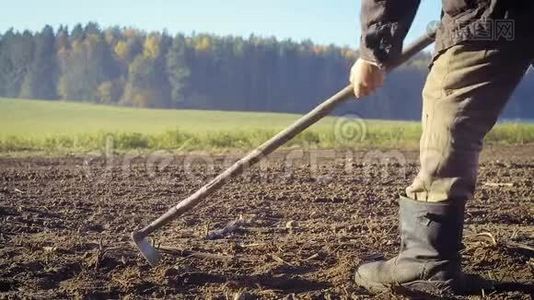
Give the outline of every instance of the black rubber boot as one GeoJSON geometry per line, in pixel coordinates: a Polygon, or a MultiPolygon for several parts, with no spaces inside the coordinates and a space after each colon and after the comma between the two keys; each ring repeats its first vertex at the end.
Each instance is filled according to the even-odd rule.
{"type": "Polygon", "coordinates": [[[374,294],[395,288],[407,289],[411,291],[441,295],[462,292],[465,278],[461,270],[460,255],[464,219],[465,201],[451,201],[435,203],[417,201],[401,196],[400,203],[400,229],[401,241],[400,252],[398,256],[388,261],[377,261],[364,264],[357,269],[355,276],[356,283],[374,294]]]}

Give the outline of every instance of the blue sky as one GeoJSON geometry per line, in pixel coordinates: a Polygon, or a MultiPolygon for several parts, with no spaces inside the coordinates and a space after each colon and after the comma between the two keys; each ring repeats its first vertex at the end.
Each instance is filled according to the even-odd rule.
{"type": "MultiPolygon", "coordinates": [[[[149,31],[166,29],[171,34],[177,33],[206,32],[224,35],[228,34],[246,36],[252,33],[263,36],[275,36],[282,39],[289,38],[296,40],[310,39],[315,42],[323,44],[335,43],[336,45],[358,47],[359,26],[358,19],[361,3],[357,0],[221,0],[94,0],[87,1],[58,0],[21,0],[8,2],[0,12],[0,33],[9,28],[39,30],[47,23],[56,27],[61,24],[70,25],[80,22],[96,21],[104,27],[112,25],[132,26],[149,31]]],[[[407,40],[413,39],[425,30],[428,23],[439,18],[441,1],[433,0],[423,0],[416,20],[407,40]]]]}

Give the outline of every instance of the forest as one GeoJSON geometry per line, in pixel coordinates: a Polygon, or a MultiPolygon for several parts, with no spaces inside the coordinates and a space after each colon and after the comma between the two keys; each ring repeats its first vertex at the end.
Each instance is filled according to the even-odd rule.
{"type": "MultiPolygon", "coordinates": [[[[172,36],[166,32],[146,32],[135,28],[117,27],[101,28],[96,22],[72,27],[61,26],[56,29],[48,25],[38,32],[10,29],[0,35],[0,96],[11,98],[76,101],[136,107],[280,112],[303,113],[347,84],[350,66],[358,56],[357,50],[333,45],[319,45],[309,41],[278,40],[272,37],[259,37],[217,36],[210,34],[177,34],[172,36]]],[[[425,51],[391,74],[384,87],[375,95],[356,104],[352,102],[336,110],[337,114],[355,113],[365,118],[416,120],[420,115],[421,91],[432,55],[425,51]]],[[[515,94],[504,115],[508,119],[534,119],[534,103],[531,99],[534,91],[534,77],[529,73],[515,94]]]]}

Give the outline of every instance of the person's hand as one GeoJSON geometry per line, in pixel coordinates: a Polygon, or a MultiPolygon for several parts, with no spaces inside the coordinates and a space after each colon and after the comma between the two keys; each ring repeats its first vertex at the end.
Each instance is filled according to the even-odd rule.
{"type": "Polygon", "coordinates": [[[357,98],[361,98],[367,96],[371,94],[384,84],[386,73],[385,71],[374,64],[365,60],[358,59],[354,64],[351,69],[350,76],[350,82],[352,83],[354,90],[354,94],[357,98]]]}

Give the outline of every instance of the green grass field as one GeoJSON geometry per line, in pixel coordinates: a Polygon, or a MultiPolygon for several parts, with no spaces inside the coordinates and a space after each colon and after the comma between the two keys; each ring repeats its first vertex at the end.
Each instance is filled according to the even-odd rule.
{"type": "MultiPolygon", "coordinates": [[[[244,149],[254,148],[300,117],[300,115],[267,113],[146,109],[139,109],[67,102],[12,99],[0,98],[0,152],[40,151],[49,152],[82,152],[102,149],[112,139],[114,148],[119,151],[165,149],[176,151],[244,149]]],[[[324,148],[343,147],[366,147],[370,146],[416,148],[421,129],[417,122],[405,122],[362,120],[328,117],[323,120],[294,139],[286,146],[294,146],[324,148]]],[[[534,142],[534,124],[514,124],[508,123],[498,125],[487,138],[487,142],[513,144],[534,142]]]]}

